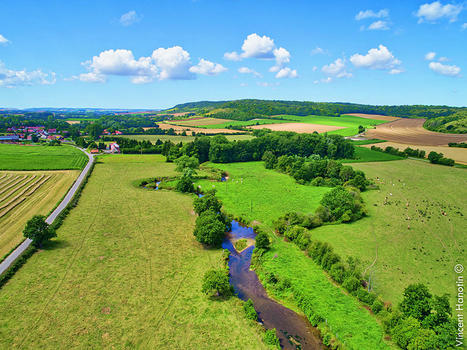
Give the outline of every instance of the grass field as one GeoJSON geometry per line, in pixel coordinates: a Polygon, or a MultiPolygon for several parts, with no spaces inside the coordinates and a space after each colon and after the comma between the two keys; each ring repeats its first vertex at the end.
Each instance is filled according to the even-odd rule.
{"type": "Polygon", "coordinates": [[[65,145],[52,147],[37,145],[24,145],[0,144],[0,170],[68,170],[83,169],[89,159],[83,152],[71,146],[65,145]]]}
{"type": "MultiPolygon", "coordinates": [[[[327,278],[322,269],[306,256],[294,244],[285,242],[280,238],[275,238],[272,249],[266,255],[266,260],[263,266],[264,271],[273,272],[284,278],[290,278],[293,287],[302,290],[314,300],[314,308],[322,314],[326,315],[328,324],[334,332],[338,334],[340,340],[345,340],[347,344],[356,349],[378,349],[387,347],[382,342],[383,332],[376,319],[369,314],[367,310],[363,309],[354,298],[347,295],[327,278]]],[[[212,165],[228,172],[229,178],[227,182],[217,183],[206,181],[199,181],[203,189],[210,189],[214,185],[226,211],[231,214],[242,217],[259,225],[268,231],[272,230],[272,221],[284,214],[291,211],[310,213],[316,209],[323,194],[331,188],[297,185],[291,176],[265,169],[262,162],[248,162],[250,163],[216,164],[212,165]]],[[[286,300],[286,305],[298,310],[292,299],[282,295],[275,295],[278,299],[286,300]]]]}
{"type": "Polygon", "coordinates": [[[211,124],[210,125],[206,124],[201,126],[202,127],[219,129],[220,128],[225,128],[229,126],[243,126],[241,127],[248,126],[258,125],[269,124],[283,123],[286,121],[271,119],[252,119],[254,120],[246,121],[227,120],[223,123],[211,124]]]}
{"type": "MultiPolygon", "coordinates": [[[[144,140],[148,140],[154,143],[159,139],[163,142],[169,140],[175,143],[184,142],[182,143],[194,141],[195,137],[193,136],[169,135],[122,135],[122,137],[133,139],[140,141],[144,140]]],[[[225,135],[228,140],[249,140],[255,137],[249,134],[244,135],[225,135]]]]}
{"type": "Polygon", "coordinates": [[[387,153],[376,151],[371,150],[370,148],[356,146],[355,149],[355,159],[347,159],[342,162],[349,163],[373,162],[387,161],[396,160],[401,160],[405,158],[401,157],[387,153]]]}
{"type": "Polygon", "coordinates": [[[173,164],[165,163],[164,157],[156,155],[120,155],[100,158],[83,192],[77,207],[73,209],[59,230],[58,235],[49,248],[33,255],[28,261],[2,289],[0,295],[0,348],[36,348],[59,349],[79,348],[180,349],[264,349],[256,324],[246,320],[240,300],[234,297],[224,301],[211,300],[200,292],[203,274],[209,269],[220,267],[222,251],[204,249],[193,239],[194,217],[192,203],[193,197],[169,191],[150,191],[133,186],[134,180],[151,177],[175,175],[173,164]]]}
{"type": "Polygon", "coordinates": [[[259,221],[271,227],[273,219],[275,220],[286,211],[294,211],[312,212],[316,209],[323,194],[330,190],[330,188],[297,185],[292,177],[275,171],[265,169],[263,162],[248,162],[244,163],[216,164],[210,165],[228,172],[229,177],[226,182],[212,182],[208,180],[199,181],[195,185],[200,185],[202,190],[217,189],[219,198],[224,202],[224,206],[227,211],[250,221],[259,221]]]}
{"type": "Polygon", "coordinates": [[[338,134],[344,136],[352,136],[358,134],[358,126],[361,125],[366,128],[373,128],[374,126],[387,122],[383,120],[370,119],[354,116],[343,115],[339,117],[319,116],[312,115],[303,117],[299,116],[289,115],[281,115],[276,117],[291,121],[295,121],[304,123],[317,124],[336,126],[344,127],[346,129],[342,129],[329,132],[329,134],[338,134]]]}
{"type": "Polygon", "coordinates": [[[27,221],[34,215],[46,215],[55,207],[76,179],[80,171],[28,171],[18,172],[0,171],[0,226],[2,229],[0,232],[0,260],[12,249],[24,239],[22,232],[27,221]]]}
{"type": "Polygon", "coordinates": [[[465,263],[467,240],[465,235],[467,186],[467,174],[466,169],[453,168],[415,160],[402,160],[390,162],[353,164],[354,168],[362,170],[379,185],[380,189],[364,192],[363,197],[369,210],[369,217],[363,219],[351,224],[321,227],[313,230],[312,234],[316,239],[330,242],[337,252],[344,257],[351,255],[360,258],[367,267],[376,259],[375,267],[372,271],[372,278],[376,292],[380,293],[384,299],[396,303],[400,301],[403,290],[409,283],[424,282],[436,294],[449,293],[453,303],[455,291],[455,274],[452,268],[458,263],[465,263]],[[383,205],[387,196],[389,204],[383,205]]]}
{"type": "MultiPolygon", "coordinates": [[[[444,146],[429,146],[411,145],[399,143],[391,142],[386,142],[382,144],[374,144],[376,146],[383,148],[390,146],[397,148],[402,151],[408,147],[415,149],[425,150],[426,156],[432,151],[439,153],[443,153],[445,157],[453,159],[458,163],[462,164],[467,165],[467,149],[463,148],[452,147],[444,146]]],[[[373,144],[369,144],[364,146],[370,148],[373,144]]]]}

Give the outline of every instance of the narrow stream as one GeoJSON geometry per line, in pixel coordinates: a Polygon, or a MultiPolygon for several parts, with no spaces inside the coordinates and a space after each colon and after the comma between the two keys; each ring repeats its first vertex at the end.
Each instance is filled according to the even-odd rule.
{"type": "Polygon", "coordinates": [[[254,239],[256,235],[252,228],[242,226],[235,219],[232,223],[232,229],[227,236],[222,245],[223,249],[228,249],[231,253],[229,262],[230,274],[230,281],[233,286],[239,298],[246,301],[250,298],[253,302],[260,320],[264,325],[268,329],[276,328],[277,334],[283,349],[324,349],[316,329],[312,326],[306,318],[300,315],[269,298],[264,288],[258,278],[255,272],[250,270],[251,259],[254,246],[251,246],[239,253],[235,249],[231,240],[235,240],[241,238],[247,238],[254,239]]]}

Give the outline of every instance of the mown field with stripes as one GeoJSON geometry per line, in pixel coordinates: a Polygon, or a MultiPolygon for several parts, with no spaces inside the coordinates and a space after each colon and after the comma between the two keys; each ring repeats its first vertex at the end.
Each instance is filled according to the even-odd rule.
{"type": "Polygon", "coordinates": [[[34,215],[40,214],[45,215],[49,213],[58,203],[65,194],[79,174],[78,170],[64,170],[62,171],[23,171],[19,172],[9,171],[0,171],[0,260],[23,240],[22,231],[27,221],[34,215]]]}

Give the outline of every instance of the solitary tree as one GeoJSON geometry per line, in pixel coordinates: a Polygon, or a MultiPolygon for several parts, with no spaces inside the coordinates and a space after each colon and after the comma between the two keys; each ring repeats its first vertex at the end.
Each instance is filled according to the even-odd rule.
{"type": "Polygon", "coordinates": [[[219,246],[222,242],[225,235],[226,226],[224,222],[221,221],[220,215],[211,210],[204,211],[197,219],[194,234],[198,242],[212,246],[219,246]]]}
{"type": "Polygon", "coordinates": [[[34,246],[41,248],[44,242],[54,237],[56,237],[56,233],[54,229],[48,225],[45,221],[45,217],[41,215],[37,215],[30,219],[27,223],[25,228],[23,232],[24,237],[31,239],[34,246]]]}
{"type": "Polygon", "coordinates": [[[227,274],[224,270],[210,270],[205,273],[203,280],[202,288],[202,292],[208,295],[225,296],[229,296],[233,294],[232,288],[229,282],[229,278],[227,274]]]}
{"type": "Polygon", "coordinates": [[[256,237],[255,246],[256,248],[261,249],[265,249],[265,250],[269,249],[270,245],[270,243],[269,238],[267,234],[263,232],[260,232],[256,237]]]}
{"type": "Polygon", "coordinates": [[[404,298],[400,305],[401,311],[407,316],[411,316],[420,321],[423,321],[431,312],[432,296],[427,287],[423,284],[419,283],[420,284],[412,284],[407,287],[404,292],[404,298]]]}
{"type": "Polygon", "coordinates": [[[180,171],[181,172],[185,170],[186,168],[193,169],[198,169],[199,167],[199,162],[197,158],[193,156],[194,157],[190,157],[186,155],[183,155],[175,160],[176,166],[176,171],[180,171]]]}

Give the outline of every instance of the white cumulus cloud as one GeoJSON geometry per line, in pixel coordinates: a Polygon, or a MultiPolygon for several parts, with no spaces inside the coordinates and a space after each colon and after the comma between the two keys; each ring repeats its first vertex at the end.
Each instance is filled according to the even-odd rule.
{"type": "Polygon", "coordinates": [[[389,16],[389,12],[387,9],[383,9],[375,13],[373,10],[370,10],[360,11],[355,17],[356,20],[360,20],[370,18],[385,18],[389,16]]]}
{"type": "Polygon", "coordinates": [[[9,43],[9,40],[6,38],[1,34],[0,35],[0,44],[5,44],[9,43]]]}
{"type": "Polygon", "coordinates": [[[333,62],[327,65],[324,65],[321,70],[328,75],[330,75],[334,76],[338,78],[348,77],[352,77],[352,74],[347,72],[346,69],[346,64],[344,59],[338,58],[333,62]]]}
{"type": "Polygon", "coordinates": [[[224,59],[232,61],[239,61],[243,58],[236,52],[235,51],[231,52],[228,52],[224,53],[224,59]]]}
{"type": "Polygon", "coordinates": [[[288,67],[283,67],[285,68],[281,68],[276,74],[275,77],[279,79],[282,78],[297,78],[298,76],[298,74],[296,70],[292,70],[292,69],[288,67]]]}
{"type": "Polygon", "coordinates": [[[326,53],[326,51],[320,47],[318,47],[314,48],[311,52],[311,55],[315,55],[324,54],[326,53]]]}
{"type": "Polygon", "coordinates": [[[56,74],[53,72],[49,73],[45,73],[39,69],[31,71],[23,70],[14,70],[6,68],[3,62],[0,62],[0,87],[4,87],[11,88],[19,86],[42,85],[50,85],[56,83],[56,74]]]}
{"type": "Polygon", "coordinates": [[[276,77],[291,77],[295,78],[297,75],[296,71],[285,66],[290,63],[291,55],[289,51],[282,47],[276,47],[273,39],[265,35],[261,36],[256,33],[249,34],[244,41],[241,48],[243,52],[239,53],[236,51],[228,52],[224,53],[224,59],[235,61],[239,61],[245,58],[254,58],[266,60],[270,60],[274,59],[276,63],[268,70],[271,72],[276,73],[276,77]]]}
{"type": "Polygon", "coordinates": [[[251,33],[244,41],[242,47],[242,52],[241,56],[245,58],[257,58],[270,59],[274,58],[273,52],[275,48],[274,40],[269,37],[265,35],[261,36],[255,33],[251,33]]]}
{"type": "Polygon", "coordinates": [[[379,20],[374,22],[369,25],[368,30],[389,30],[389,26],[387,21],[386,21],[379,20]]]}
{"type": "Polygon", "coordinates": [[[425,21],[430,22],[434,22],[438,20],[443,18],[447,19],[451,22],[456,21],[459,14],[462,11],[463,7],[462,5],[448,4],[444,5],[439,1],[435,1],[435,2],[423,4],[421,5],[415,15],[419,18],[418,24],[425,21]]]}
{"type": "Polygon", "coordinates": [[[439,62],[430,62],[429,64],[429,68],[433,71],[439,74],[447,76],[455,77],[460,75],[461,70],[458,66],[454,65],[446,65],[439,62]]]}
{"type": "Polygon", "coordinates": [[[122,15],[121,16],[119,20],[120,24],[124,26],[129,26],[140,21],[141,20],[141,16],[140,16],[133,10],[130,11],[122,15]]]}
{"type": "Polygon", "coordinates": [[[190,67],[189,71],[193,73],[205,75],[217,75],[227,70],[227,68],[226,68],[220,64],[209,61],[204,59],[200,59],[198,64],[194,66],[190,67]]]}
{"type": "Polygon", "coordinates": [[[430,60],[428,61],[434,60],[434,59],[436,55],[436,53],[434,52],[428,52],[425,56],[425,60],[430,60]]]}
{"type": "Polygon", "coordinates": [[[138,84],[149,83],[157,79],[162,80],[173,79],[186,80],[195,78],[196,74],[211,75],[217,75],[227,70],[223,65],[201,58],[197,65],[192,65],[189,53],[179,46],[175,46],[168,48],[159,48],[153,51],[152,55],[147,57],[144,56],[136,59],[131,50],[121,49],[112,49],[104,51],[90,60],[82,63],[88,71],[72,78],[80,80],[84,82],[106,82],[108,76],[126,76],[130,77],[132,83],[138,84]]]}
{"type": "Polygon", "coordinates": [[[239,69],[238,67],[238,72],[242,74],[251,74],[255,76],[256,77],[262,77],[261,74],[254,70],[250,68],[246,67],[240,67],[239,69]]]}
{"type": "Polygon", "coordinates": [[[351,63],[358,68],[363,68],[383,70],[391,70],[396,68],[401,65],[401,61],[394,57],[394,55],[383,45],[379,45],[379,47],[370,49],[366,55],[356,54],[352,55],[350,58],[351,63]]]}

